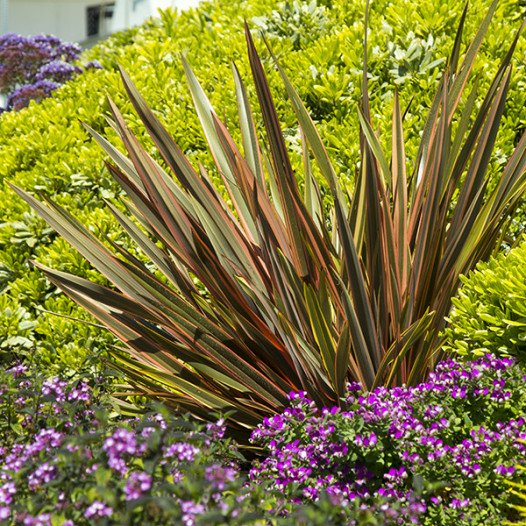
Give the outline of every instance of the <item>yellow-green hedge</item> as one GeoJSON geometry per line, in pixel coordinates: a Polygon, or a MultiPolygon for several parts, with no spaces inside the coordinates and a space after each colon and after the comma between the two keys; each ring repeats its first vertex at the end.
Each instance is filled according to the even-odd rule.
{"type": "Polygon", "coordinates": [[[464,283],[454,301],[454,307],[450,316],[451,323],[446,331],[448,348],[468,357],[481,356],[489,352],[517,357],[522,360],[526,360],[526,241],[506,254],[501,254],[486,263],[479,264],[478,269],[467,278],[463,278],[464,283]]]}

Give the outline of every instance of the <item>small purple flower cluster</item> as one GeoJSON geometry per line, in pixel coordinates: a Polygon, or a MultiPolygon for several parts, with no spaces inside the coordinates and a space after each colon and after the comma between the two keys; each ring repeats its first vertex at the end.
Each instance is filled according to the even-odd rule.
{"type": "Polygon", "coordinates": [[[99,517],[110,517],[113,513],[113,509],[107,505],[103,502],[96,500],[85,510],[84,516],[88,519],[93,519],[99,517]]]}
{"type": "Polygon", "coordinates": [[[37,81],[50,80],[62,84],[71,79],[74,75],[82,72],[81,68],[60,60],[53,60],[39,68],[35,78],[37,81]]]}
{"type": "Polygon", "coordinates": [[[451,359],[441,363],[425,382],[415,387],[378,388],[371,393],[363,392],[358,384],[350,384],[348,397],[342,407],[318,409],[305,393],[290,393],[290,407],[281,414],[266,419],[252,434],[251,441],[264,447],[267,456],[250,470],[250,479],[255,483],[272,480],[285,495],[315,500],[324,492],[346,502],[384,497],[389,500],[406,502],[406,506],[400,510],[399,523],[414,522],[431,507],[466,508],[477,495],[478,484],[483,484],[489,497],[500,492],[502,475],[510,477],[526,448],[519,440],[526,440],[526,421],[521,415],[526,405],[523,372],[510,360],[487,356],[469,364],[463,364],[451,359]],[[447,486],[449,490],[418,496],[414,490],[415,481],[420,479],[447,486]]]}
{"type": "Polygon", "coordinates": [[[114,470],[121,475],[125,475],[128,471],[128,467],[124,458],[138,454],[140,449],[138,446],[135,434],[133,431],[121,428],[119,428],[104,442],[103,449],[107,454],[108,458],[108,465],[114,470]]]}
{"type": "Polygon", "coordinates": [[[127,480],[126,485],[124,491],[126,496],[126,500],[130,501],[132,500],[136,500],[142,497],[145,493],[151,489],[152,485],[152,477],[147,473],[143,471],[131,473],[127,480]]]}
{"type": "MultiPolygon", "coordinates": [[[[81,67],[70,64],[79,58],[82,49],[77,44],[64,42],[53,36],[39,35],[31,37],[26,37],[12,33],[0,36],[0,93],[7,94],[7,110],[19,110],[27,106],[31,100],[40,101],[48,96],[61,85],[83,71],[81,67]]],[[[102,67],[95,61],[86,65],[86,69],[102,67]]]]}
{"type": "Polygon", "coordinates": [[[53,91],[60,87],[61,84],[52,80],[42,79],[44,80],[37,80],[33,83],[25,84],[13,90],[9,95],[7,99],[7,109],[17,111],[28,106],[32,100],[38,102],[50,96],[53,91]]]}

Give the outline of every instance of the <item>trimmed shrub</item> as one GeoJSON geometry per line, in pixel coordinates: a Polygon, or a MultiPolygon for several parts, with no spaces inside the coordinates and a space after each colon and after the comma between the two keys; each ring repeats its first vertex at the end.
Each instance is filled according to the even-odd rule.
{"type": "Polygon", "coordinates": [[[481,356],[488,352],[508,356],[514,356],[521,360],[526,359],[526,241],[506,254],[500,254],[486,263],[479,264],[476,270],[467,277],[462,278],[463,284],[458,293],[458,297],[453,300],[454,306],[449,317],[450,323],[445,332],[447,348],[467,357],[481,356]]]}
{"type": "MultiPolygon", "coordinates": [[[[115,137],[103,117],[107,109],[104,93],[110,95],[121,109],[132,129],[156,155],[150,142],[127,101],[115,68],[120,62],[186,154],[196,163],[212,166],[183,77],[179,54],[185,52],[214,107],[222,109],[227,124],[236,120],[230,62],[235,60],[244,79],[249,76],[241,27],[245,17],[253,27],[266,28],[268,40],[318,124],[323,139],[341,177],[351,184],[356,167],[359,141],[356,106],[361,93],[363,4],[338,1],[312,3],[306,13],[302,3],[267,0],[258,2],[217,0],[177,15],[167,10],[160,19],[112,38],[89,51],[83,58],[100,60],[105,70],[87,72],[55,91],[52,97],[17,113],[3,114],[0,120],[0,180],[49,195],[96,232],[129,249],[130,243],[102,204],[102,200],[115,197],[119,191],[104,167],[103,154],[81,127],[79,118],[113,141],[115,137]],[[307,16],[310,29],[298,39],[290,28],[307,16]]],[[[57,299],[55,291],[38,272],[28,271],[27,261],[36,258],[45,265],[92,279],[102,280],[76,253],[45,227],[5,185],[0,190],[3,206],[0,212],[0,284],[12,312],[23,313],[25,324],[12,327],[11,351],[36,353],[47,368],[61,362],[64,356],[75,356],[67,365],[74,366],[88,351],[101,355],[112,341],[104,332],[93,327],[86,347],[86,331],[73,326],[67,329],[68,338],[62,338],[65,327],[76,322],[51,316],[40,316],[41,309],[55,310],[72,318],[85,317],[71,301],[57,299]]],[[[374,125],[386,130],[392,111],[393,86],[399,87],[402,108],[409,106],[405,116],[409,156],[414,155],[417,142],[416,132],[430,104],[429,98],[438,79],[439,62],[451,52],[452,36],[463,6],[450,0],[382,1],[372,3],[369,49],[374,125]]],[[[514,0],[501,1],[475,67],[483,90],[496,69],[501,53],[514,37],[509,25],[520,19],[523,8],[514,0]]],[[[508,105],[491,170],[500,170],[523,124],[520,110],[526,103],[526,92],[520,71],[515,73],[508,105]]],[[[289,106],[277,95],[278,110],[291,148],[300,151],[299,134],[289,106]]],[[[490,2],[484,0],[468,18],[465,36],[469,42],[490,2]]],[[[267,68],[274,93],[284,94],[275,70],[267,68]]],[[[525,49],[521,39],[517,54],[525,49]]]]}

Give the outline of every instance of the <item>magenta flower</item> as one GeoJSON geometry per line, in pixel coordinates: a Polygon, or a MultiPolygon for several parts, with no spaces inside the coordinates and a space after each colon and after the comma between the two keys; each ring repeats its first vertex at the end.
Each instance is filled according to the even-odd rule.
{"type": "Polygon", "coordinates": [[[165,458],[169,458],[176,457],[180,461],[192,462],[197,454],[201,451],[196,447],[188,443],[181,442],[173,444],[167,447],[164,454],[165,458]]]}
{"type": "Polygon", "coordinates": [[[43,485],[48,483],[56,477],[57,471],[56,467],[49,465],[49,463],[45,462],[38,467],[34,472],[29,475],[28,480],[28,485],[31,490],[34,490],[43,485]]]}

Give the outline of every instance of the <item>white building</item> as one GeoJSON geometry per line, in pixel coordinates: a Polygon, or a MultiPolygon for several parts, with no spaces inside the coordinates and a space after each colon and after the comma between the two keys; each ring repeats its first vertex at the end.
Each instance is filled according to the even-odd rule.
{"type": "Polygon", "coordinates": [[[0,0],[0,3],[4,4],[0,12],[0,34],[12,32],[28,36],[38,34],[53,34],[66,41],[82,42],[90,38],[109,34],[109,26],[115,1],[109,0],[0,0]]]}
{"type": "Polygon", "coordinates": [[[180,9],[185,9],[197,6],[200,0],[116,0],[114,10],[114,14],[110,23],[110,27],[112,32],[139,25],[149,17],[156,16],[159,9],[165,9],[170,7],[180,9]]]}
{"type": "Polygon", "coordinates": [[[47,34],[53,34],[66,41],[80,42],[80,43],[105,37],[112,32],[128,28],[141,23],[148,18],[156,15],[159,8],[175,7],[180,9],[184,9],[198,4],[200,0],[0,0],[0,34],[12,32],[24,35],[47,34]]]}

